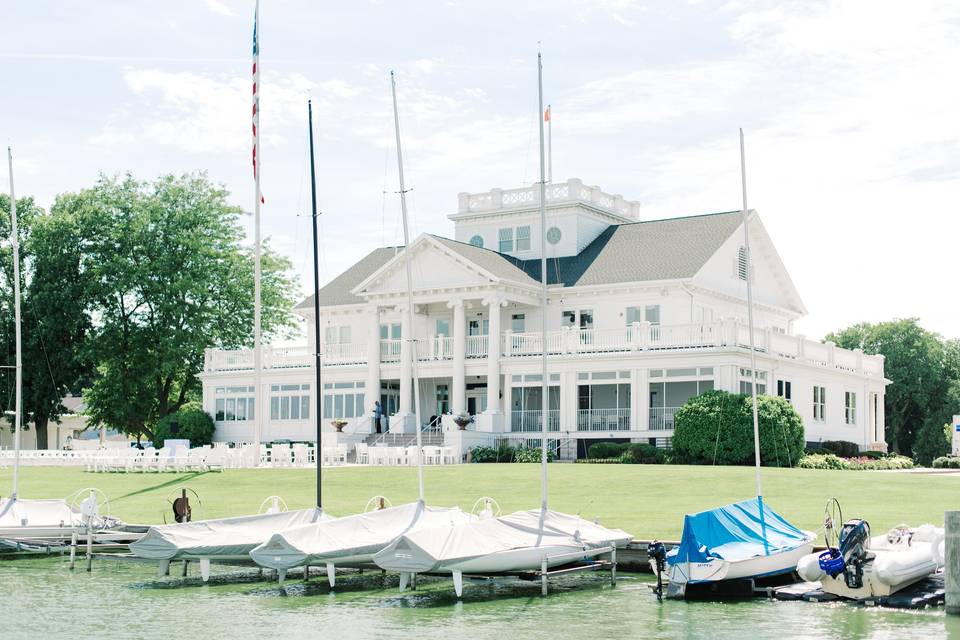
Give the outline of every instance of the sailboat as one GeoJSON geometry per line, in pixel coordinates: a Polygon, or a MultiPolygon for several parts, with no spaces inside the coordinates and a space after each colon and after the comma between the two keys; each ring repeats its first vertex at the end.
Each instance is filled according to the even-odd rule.
{"type": "MultiPolygon", "coordinates": [[[[447,574],[452,576],[457,597],[462,596],[464,576],[514,575],[525,572],[545,572],[550,568],[572,564],[585,559],[611,552],[629,543],[633,537],[621,530],[609,529],[574,516],[549,510],[547,499],[547,449],[548,381],[546,340],[547,286],[546,251],[541,249],[541,352],[543,429],[541,444],[541,505],[539,509],[520,511],[504,516],[442,527],[426,528],[409,531],[374,556],[374,562],[382,569],[401,572],[401,589],[416,573],[447,574]]],[[[538,52],[538,81],[540,136],[540,215],[541,247],[546,248],[545,172],[542,82],[542,59],[538,52]]]]}
{"type": "Polygon", "coordinates": [[[99,512],[108,504],[104,495],[96,489],[83,489],[64,499],[23,499],[19,495],[20,457],[23,408],[22,403],[22,380],[20,270],[18,225],[14,182],[12,149],[8,146],[8,160],[10,192],[11,238],[13,261],[13,280],[15,331],[15,377],[13,490],[9,498],[0,498],[0,545],[16,549],[35,548],[44,549],[69,542],[75,532],[83,543],[90,537],[97,541],[108,539],[124,542],[139,536],[143,532],[120,531],[122,523],[99,512]],[[104,532],[109,529],[113,530],[110,537],[104,532]]]}
{"type": "MultiPolygon", "coordinates": [[[[300,525],[333,519],[322,510],[321,482],[322,464],[321,425],[318,411],[316,417],[316,456],[317,472],[316,507],[292,511],[271,510],[258,514],[155,526],[151,527],[143,538],[129,545],[131,551],[136,557],[159,562],[161,574],[166,574],[172,560],[199,560],[202,580],[209,580],[211,563],[249,563],[251,550],[260,545],[278,531],[300,525]]],[[[260,207],[262,200],[260,188],[260,164],[255,150],[255,324],[255,388],[260,390],[260,207]]],[[[257,26],[258,8],[254,22],[254,95],[253,124],[255,149],[259,132],[259,76],[257,26]]],[[[255,419],[255,444],[258,451],[260,447],[260,415],[262,411],[258,408],[255,419]]],[[[318,398],[321,391],[319,344],[317,340],[316,379],[318,398]]],[[[314,251],[316,254],[316,192],[314,179],[313,196],[314,251]]],[[[313,171],[312,125],[310,131],[311,167],[313,171]]],[[[315,260],[315,301],[319,286],[315,260]]]]}
{"type": "MultiPolygon", "coordinates": [[[[258,565],[277,570],[281,581],[288,569],[300,566],[325,566],[331,588],[336,584],[336,568],[356,568],[373,565],[373,556],[406,532],[472,521],[475,517],[458,509],[426,506],[424,494],[419,386],[417,367],[416,340],[411,340],[409,347],[412,351],[412,382],[414,393],[418,486],[419,496],[417,502],[344,517],[339,519],[291,528],[274,534],[270,539],[250,552],[250,556],[258,565]]],[[[397,146],[400,191],[405,247],[410,247],[405,186],[394,73],[390,72],[397,146]]],[[[409,326],[413,327],[413,304],[411,259],[410,252],[404,251],[404,261],[406,274],[407,318],[409,326]]],[[[318,312],[316,326],[320,327],[318,312]]]]}
{"type": "Polygon", "coordinates": [[[714,586],[725,581],[754,579],[793,573],[799,559],[811,552],[817,534],[798,529],[773,510],[763,499],[762,488],[757,395],[757,371],[754,332],[752,274],[745,166],[744,136],[741,128],[740,138],[744,241],[750,354],[752,377],[751,388],[756,481],[756,498],[685,516],[680,545],[666,554],[666,572],[668,580],[667,598],[684,598],[693,593],[687,590],[690,585],[714,586]]]}

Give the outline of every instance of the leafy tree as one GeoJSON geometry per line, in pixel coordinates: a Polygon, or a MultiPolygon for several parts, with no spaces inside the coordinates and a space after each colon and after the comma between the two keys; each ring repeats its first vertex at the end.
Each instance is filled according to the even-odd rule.
{"type": "MultiPolygon", "coordinates": [[[[750,395],[714,390],[688,400],[675,414],[676,427],[672,441],[672,458],[675,463],[737,465],[753,464],[755,458],[753,432],[752,400],[750,395]]],[[[803,455],[805,441],[802,419],[790,402],[782,398],[762,395],[758,398],[759,431],[761,463],[766,466],[794,466],[803,455]]]]}
{"type": "MultiPolygon", "coordinates": [[[[72,229],[82,247],[80,266],[86,289],[86,311],[94,321],[87,344],[87,356],[97,365],[94,379],[84,392],[89,422],[152,438],[157,422],[200,396],[199,377],[206,347],[238,348],[252,345],[254,269],[252,248],[244,246],[244,235],[238,217],[242,210],[228,203],[226,189],[210,182],[204,174],[162,177],[152,183],[138,181],[129,175],[119,178],[102,177],[93,188],[59,199],[56,211],[72,229]]],[[[262,258],[262,325],[265,338],[285,334],[294,327],[290,312],[297,292],[288,261],[265,248],[262,258]]]]}
{"type": "Polygon", "coordinates": [[[900,453],[908,454],[912,451],[918,432],[928,421],[940,426],[949,419],[951,411],[960,410],[960,345],[955,341],[945,341],[937,334],[921,328],[916,317],[874,324],[860,323],[829,335],[825,338],[846,349],[861,348],[868,354],[881,354],[885,356],[885,376],[893,382],[885,390],[886,438],[892,449],[900,453]]]}
{"type": "Polygon", "coordinates": [[[199,446],[211,444],[215,428],[214,422],[210,415],[202,410],[199,403],[190,402],[179,410],[160,419],[156,425],[153,442],[155,447],[162,447],[167,438],[190,440],[191,446],[199,446]]]}
{"type": "Polygon", "coordinates": [[[952,447],[952,433],[950,424],[939,425],[929,420],[919,431],[913,450],[914,459],[921,465],[930,466],[934,459],[949,454],[952,447]]]}
{"type": "MultiPolygon", "coordinates": [[[[61,402],[66,394],[79,393],[83,374],[89,369],[82,359],[82,346],[90,320],[83,312],[83,285],[79,267],[79,254],[76,239],[52,214],[48,215],[28,198],[20,198],[17,203],[21,267],[21,297],[24,427],[34,423],[38,448],[47,448],[47,426],[50,420],[57,421],[65,410],[61,402]]],[[[1,326],[5,365],[12,365],[15,360],[15,335],[12,246],[6,242],[0,249],[4,278],[0,292],[3,302],[4,315],[1,326]]],[[[0,403],[4,411],[13,411],[15,407],[15,369],[2,369],[3,394],[0,403]]],[[[10,236],[9,197],[0,194],[0,236],[10,236]]]]}

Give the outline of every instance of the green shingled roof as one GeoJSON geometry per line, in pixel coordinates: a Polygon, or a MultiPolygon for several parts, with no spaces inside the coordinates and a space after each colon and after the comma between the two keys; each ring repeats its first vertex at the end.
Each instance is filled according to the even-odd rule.
{"type": "MultiPolygon", "coordinates": [[[[741,224],[740,211],[614,225],[606,229],[578,255],[548,260],[548,283],[552,285],[579,286],[692,278],[741,224]]],[[[438,236],[430,237],[499,278],[525,284],[538,284],[540,280],[540,259],[521,260],[490,250],[438,236]]],[[[320,290],[321,306],[329,306],[362,303],[363,299],[352,294],[351,290],[394,257],[398,248],[388,247],[375,250],[320,290]]],[[[297,308],[312,307],[314,299],[310,295],[297,308]]]]}

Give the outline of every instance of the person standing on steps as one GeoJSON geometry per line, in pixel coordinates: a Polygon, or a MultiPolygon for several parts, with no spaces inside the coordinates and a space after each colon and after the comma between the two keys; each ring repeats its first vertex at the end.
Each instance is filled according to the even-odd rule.
{"type": "Polygon", "coordinates": [[[381,433],[381,421],[383,416],[383,412],[382,407],[379,401],[376,401],[373,410],[373,419],[374,429],[377,434],[381,433]]]}

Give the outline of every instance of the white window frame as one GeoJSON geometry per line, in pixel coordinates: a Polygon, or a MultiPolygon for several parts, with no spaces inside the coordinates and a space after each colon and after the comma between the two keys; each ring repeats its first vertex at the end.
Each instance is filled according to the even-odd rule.
{"type": "Polygon", "coordinates": [[[777,379],[777,396],[785,399],[792,403],[792,381],[781,379],[777,379]]]}
{"type": "Polygon", "coordinates": [[[498,251],[501,253],[511,253],[514,249],[514,231],[512,227],[508,227],[506,228],[500,228],[498,232],[498,251]]]}
{"type": "Polygon", "coordinates": [[[855,425],[857,416],[857,396],[856,392],[847,391],[845,394],[845,422],[849,425],[855,425]]]}
{"type": "Polygon", "coordinates": [[[515,234],[515,251],[529,251],[531,248],[531,227],[528,225],[516,227],[515,234]]]}
{"type": "Polygon", "coordinates": [[[822,423],[826,421],[826,390],[824,386],[814,385],[813,388],[813,421],[822,423]]]}

